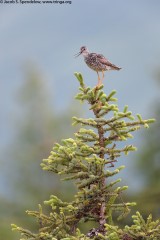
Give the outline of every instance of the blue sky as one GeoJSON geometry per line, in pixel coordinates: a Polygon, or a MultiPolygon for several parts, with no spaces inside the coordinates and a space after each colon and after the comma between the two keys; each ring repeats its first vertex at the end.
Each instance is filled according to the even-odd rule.
{"type": "Polygon", "coordinates": [[[23,85],[24,75],[24,67],[27,62],[30,62],[37,66],[45,77],[53,99],[59,111],[63,111],[72,98],[76,93],[78,85],[73,74],[76,71],[80,71],[84,76],[85,80],[88,85],[93,86],[97,83],[97,75],[85,65],[82,57],[75,59],[73,55],[78,52],[81,45],[86,45],[90,51],[102,53],[105,56],[113,63],[124,68],[118,72],[114,71],[106,73],[104,83],[106,92],[116,88],[121,107],[128,104],[133,113],[141,113],[145,117],[150,116],[151,107],[153,102],[159,94],[153,75],[153,70],[160,66],[160,16],[159,12],[160,8],[160,0],[136,0],[132,1],[128,0],[96,0],[72,0],[72,4],[61,4],[38,5],[34,4],[22,5],[20,4],[0,5],[0,81],[1,85],[0,92],[0,107],[1,111],[0,128],[0,149],[4,148],[10,140],[14,131],[12,123],[17,106],[16,105],[15,96],[19,88],[23,85]]]}

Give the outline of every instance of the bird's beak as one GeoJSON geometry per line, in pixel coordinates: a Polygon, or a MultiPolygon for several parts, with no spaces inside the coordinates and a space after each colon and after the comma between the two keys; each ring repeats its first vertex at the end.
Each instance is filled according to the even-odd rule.
{"type": "Polygon", "coordinates": [[[77,57],[81,55],[83,53],[81,52],[78,53],[73,56],[76,57],[77,57]]]}

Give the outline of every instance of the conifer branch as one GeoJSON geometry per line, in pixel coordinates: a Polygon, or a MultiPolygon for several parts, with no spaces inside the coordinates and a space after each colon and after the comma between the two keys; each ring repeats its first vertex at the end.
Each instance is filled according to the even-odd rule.
{"type": "Polygon", "coordinates": [[[29,231],[12,224],[13,229],[19,231],[25,239],[36,240],[87,240],[91,239],[98,240],[139,240],[141,236],[146,236],[145,240],[151,240],[150,236],[157,240],[160,235],[159,221],[153,222],[150,215],[146,222],[138,212],[134,217],[134,225],[122,229],[114,225],[114,211],[118,214],[118,220],[126,216],[130,211],[130,207],[135,206],[135,202],[124,202],[122,199],[123,192],[128,188],[127,186],[117,187],[115,185],[122,180],[118,178],[111,181],[112,176],[116,176],[125,166],[116,166],[119,157],[123,154],[128,155],[126,154],[137,149],[132,145],[118,146],[119,142],[127,141],[128,138],[133,138],[132,134],[143,126],[148,129],[150,123],[154,122],[154,119],[144,120],[138,113],[136,121],[131,111],[128,111],[128,106],[123,107],[125,108],[121,112],[116,104],[117,100],[114,96],[116,93],[115,89],[107,95],[103,91],[103,86],[91,88],[85,86],[81,73],[74,73],[80,84],[79,92],[75,98],[83,102],[87,102],[90,111],[92,111],[93,118],[81,118],[73,117],[73,125],[79,125],[83,126],[75,135],[75,137],[62,140],[62,143],[56,143],[53,148],[48,159],[44,159],[41,165],[42,169],[53,172],[61,176],[67,181],[71,180],[75,182],[77,187],[77,192],[72,202],[64,202],[56,196],[51,195],[50,200],[43,202],[51,207],[52,211],[48,216],[41,212],[43,207],[39,206],[39,211],[28,211],[27,213],[32,216],[37,218],[39,225],[39,233],[33,234],[29,231]],[[94,226],[86,235],[79,230],[78,226],[80,221],[86,223],[92,221],[98,225],[96,229],[94,226]]]}

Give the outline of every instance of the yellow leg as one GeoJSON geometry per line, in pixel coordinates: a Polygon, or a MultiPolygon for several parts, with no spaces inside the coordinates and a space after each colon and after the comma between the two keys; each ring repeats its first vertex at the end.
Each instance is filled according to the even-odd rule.
{"type": "Polygon", "coordinates": [[[102,71],[102,80],[104,80],[104,71],[102,71]]]}
{"type": "Polygon", "coordinates": [[[100,78],[99,73],[97,71],[98,78],[98,82],[97,86],[99,87],[102,83],[102,82],[100,78]]]}

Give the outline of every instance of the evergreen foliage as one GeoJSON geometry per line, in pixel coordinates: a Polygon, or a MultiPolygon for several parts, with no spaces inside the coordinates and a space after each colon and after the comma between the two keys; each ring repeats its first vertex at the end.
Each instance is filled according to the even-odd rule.
{"type": "Polygon", "coordinates": [[[117,100],[114,96],[117,91],[113,91],[107,96],[103,91],[103,86],[91,88],[85,86],[81,73],[74,73],[80,84],[79,92],[75,98],[81,101],[88,103],[93,114],[93,118],[86,119],[73,117],[73,125],[82,125],[76,134],[74,139],[70,138],[63,140],[61,144],[56,143],[53,148],[48,159],[45,159],[41,165],[43,170],[50,171],[59,175],[66,181],[70,180],[74,181],[77,187],[77,192],[74,198],[71,202],[65,202],[52,194],[49,200],[44,202],[52,208],[50,215],[46,215],[42,210],[42,206],[39,204],[39,211],[27,211],[28,214],[36,218],[38,222],[39,229],[37,233],[33,233],[28,230],[24,229],[13,224],[12,228],[19,231],[22,236],[21,240],[27,239],[32,240],[79,240],[99,239],[114,240],[156,240],[160,239],[160,220],[152,221],[151,214],[148,218],[146,222],[138,212],[133,217],[133,226],[126,226],[122,229],[114,224],[114,213],[119,220],[126,216],[130,211],[130,207],[135,206],[135,202],[124,202],[122,199],[122,193],[129,187],[125,186],[115,186],[122,180],[114,178],[125,166],[115,166],[119,157],[123,154],[127,155],[130,151],[134,151],[137,149],[132,145],[117,144],[133,137],[132,132],[137,131],[142,126],[148,128],[150,123],[154,122],[154,119],[143,120],[141,116],[137,114],[136,120],[126,105],[122,111],[118,110],[117,100]],[[79,228],[79,222],[93,222],[94,227],[84,234],[79,228]]]}
{"type": "Polygon", "coordinates": [[[52,95],[48,88],[46,80],[34,64],[30,65],[26,65],[24,69],[24,75],[21,81],[21,86],[15,93],[14,100],[16,105],[14,111],[14,118],[11,117],[10,125],[12,133],[13,133],[10,141],[6,142],[6,145],[0,153],[1,171],[1,184],[4,185],[0,195],[0,240],[10,239],[15,240],[17,239],[19,234],[16,231],[12,232],[10,228],[10,223],[14,221],[19,225],[26,226],[34,231],[36,230],[36,223],[33,218],[25,217],[24,213],[25,209],[35,209],[37,205],[37,201],[42,202],[45,198],[51,194],[51,188],[55,195],[61,196],[67,186],[67,199],[73,194],[74,190],[72,183],[64,184],[64,182],[59,181],[59,177],[55,174],[43,172],[40,166],[41,159],[46,158],[55,141],[59,142],[62,137],[73,136],[73,131],[70,125],[71,117],[76,114],[80,114],[81,109],[75,109],[75,101],[67,106],[67,103],[63,112],[59,112],[56,105],[51,103],[51,96],[55,94],[52,89],[52,95]]]}
{"type": "Polygon", "coordinates": [[[153,217],[157,218],[160,217],[160,140],[159,142],[160,136],[160,99],[157,98],[154,104],[153,105],[152,112],[156,119],[156,123],[154,124],[152,128],[149,129],[149,131],[142,132],[141,137],[142,142],[141,147],[141,148],[135,159],[136,161],[135,170],[135,174],[141,174],[143,178],[143,186],[139,193],[139,192],[136,193],[135,198],[143,214],[143,216],[148,216],[151,211],[153,216],[153,217]]]}

